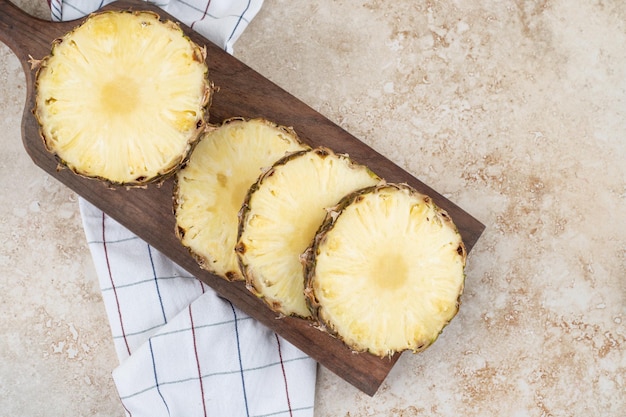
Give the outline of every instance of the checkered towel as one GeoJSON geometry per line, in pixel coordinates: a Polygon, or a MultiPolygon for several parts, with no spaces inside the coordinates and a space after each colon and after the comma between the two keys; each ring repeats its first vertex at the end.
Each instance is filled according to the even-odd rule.
{"type": "MultiPolygon", "coordinates": [[[[231,54],[233,45],[262,6],[263,0],[158,0],[160,1],[147,1],[159,7],[216,44],[222,46],[231,54]]],[[[97,10],[115,0],[48,0],[51,10],[52,21],[67,21],[77,19],[97,10]]]]}
{"type": "MultiPolygon", "coordinates": [[[[233,417],[244,416],[313,416],[316,364],[312,359],[273,332],[245,314],[194,277],[85,200],[80,199],[80,208],[86,236],[96,269],[120,364],[112,373],[124,409],[130,417],[182,416],[186,417],[201,416],[233,417]]],[[[166,11],[228,50],[262,5],[260,0],[173,1],[158,4],[166,11]]],[[[52,0],[51,7],[53,20],[72,20],[100,8],[103,2],[52,0]]]]}

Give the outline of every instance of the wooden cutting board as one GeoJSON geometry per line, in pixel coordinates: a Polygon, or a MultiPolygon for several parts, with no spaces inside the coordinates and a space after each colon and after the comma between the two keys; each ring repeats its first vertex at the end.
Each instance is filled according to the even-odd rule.
{"type": "MultiPolygon", "coordinates": [[[[35,164],[123,225],[226,298],[242,310],[272,329],[313,358],[320,364],[370,396],[374,395],[400,355],[382,359],[366,353],[355,354],[339,341],[314,328],[306,321],[295,318],[278,318],[240,283],[230,283],[200,269],[184,247],[178,241],[174,234],[175,224],[172,208],[172,180],[168,180],[160,187],[150,186],[146,189],[108,189],[100,182],[79,177],[66,169],[58,170],[56,158],[45,150],[32,110],[34,102],[34,72],[30,69],[29,58],[41,59],[49,53],[51,42],[76,26],[83,21],[55,23],[31,17],[6,0],[0,0],[0,40],[11,48],[23,65],[26,75],[27,99],[22,122],[22,135],[25,148],[35,164]]],[[[339,153],[347,153],[357,162],[365,164],[389,182],[405,182],[422,192],[431,196],[438,205],[448,211],[460,230],[468,251],[472,249],[485,227],[473,217],[432,189],[299,100],[189,28],[180,24],[188,36],[200,45],[206,45],[210,79],[219,87],[219,92],[215,94],[210,112],[211,122],[216,123],[234,116],[263,117],[285,126],[292,126],[301,138],[312,146],[326,146],[339,153]]],[[[177,20],[156,7],[140,1],[122,0],[105,7],[111,9],[153,10],[166,19],[177,20]]]]}

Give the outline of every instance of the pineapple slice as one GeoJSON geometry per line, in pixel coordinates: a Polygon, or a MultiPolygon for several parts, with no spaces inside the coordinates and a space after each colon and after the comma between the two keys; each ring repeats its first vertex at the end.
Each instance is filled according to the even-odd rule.
{"type": "Polygon", "coordinates": [[[406,350],[421,351],[434,342],[442,330],[458,311],[460,296],[463,290],[466,251],[458,230],[446,212],[436,206],[431,199],[406,185],[383,184],[355,192],[342,200],[337,207],[330,211],[305,255],[306,293],[307,301],[324,328],[341,339],[354,351],[367,351],[382,357],[406,350]]]}
{"type": "Polygon", "coordinates": [[[170,21],[161,21],[158,15],[150,12],[108,11],[91,15],[84,23],[54,42],[50,54],[38,63],[39,67],[36,77],[36,95],[34,111],[46,149],[56,155],[61,163],[80,175],[105,180],[112,184],[136,186],[159,180],[170,174],[185,160],[204,127],[205,112],[209,105],[213,87],[207,78],[208,70],[205,60],[206,52],[187,37],[178,25],[170,21]]]}
{"type": "Polygon", "coordinates": [[[354,163],[346,156],[336,154],[327,148],[319,148],[292,154],[280,160],[259,179],[250,189],[240,215],[239,238],[236,248],[248,288],[262,298],[272,310],[286,316],[293,315],[306,318],[311,316],[304,295],[304,273],[300,256],[312,240],[326,213],[325,209],[335,205],[343,196],[358,189],[378,183],[380,179],[365,166],[354,163]]]}
{"type": "Polygon", "coordinates": [[[248,190],[261,174],[263,168],[269,167],[276,161],[288,153],[309,148],[302,144],[293,130],[262,119],[247,120],[240,118],[234,118],[226,121],[220,126],[205,133],[194,149],[186,166],[177,172],[174,193],[174,208],[176,220],[176,233],[182,244],[188,247],[202,268],[229,280],[243,280],[234,247],[237,240],[238,220],[238,213],[248,190]]]}

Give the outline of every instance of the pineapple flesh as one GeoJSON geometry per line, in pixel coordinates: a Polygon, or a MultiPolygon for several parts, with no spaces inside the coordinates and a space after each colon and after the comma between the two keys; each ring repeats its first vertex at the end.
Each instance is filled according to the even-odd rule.
{"type": "Polygon", "coordinates": [[[306,149],[292,129],[280,126],[263,119],[246,120],[241,118],[227,120],[220,126],[210,130],[202,136],[191,155],[186,166],[177,172],[174,194],[174,208],[176,220],[176,233],[183,245],[189,248],[202,268],[214,273],[228,280],[243,280],[234,247],[237,240],[238,214],[247,192],[250,187],[262,173],[262,169],[270,167],[274,162],[289,153],[306,149]]]}
{"type": "Polygon", "coordinates": [[[334,206],[342,197],[358,189],[376,184],[381,180],[366,167],[355,163],[346,156],[337,154],[326,148],[318,148],[293,154],[280,160],[259,178],[256,184],[251,187],[240,214],[239,239],[236,248],[248,288],[264,300],[272,310],[286,316],[292,315],[306,318],[311,317],[304,295],[304,272],[300,256],[309,245],[326,214],[326,208],[334,206]]]}
{"type": "Polygon", "coordinates": [[[205,60],[206,52],[187,37],[178,25],[170,21],[161,21],[157,14],[149,12],[109,11],[93,14],[80,26],[53,42],[51,53],[37,64],[35,112],[46,148],[58,157],[61,163],[80,175],[105,180],[112,184],[141,185],[161,179],[170,174],[185,160],[204,127],[204,123],[212,92],[205,60]]]}
{"type": "Polygon", "coordinates": [[[435,341],[442,330],[458,311],[460,296],[463,290],[466,251],[458,230],[446,212],[436,206],[430,198],[405,185],[393,184],[382,184],[353,193],[331,210],[316,235],[314,242],[306,252],[306,294],[309,305],[324,328],[341,339],[354,351],[366,351],[382,357],[406,350],[421,351],[435,341]]]}

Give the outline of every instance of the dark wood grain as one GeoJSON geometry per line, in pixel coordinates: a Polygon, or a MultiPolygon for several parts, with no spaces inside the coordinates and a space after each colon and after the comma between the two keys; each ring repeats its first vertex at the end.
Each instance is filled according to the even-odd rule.
{"type": "MultiPolygon", "coordinates": [[[[29,65],[30,57],[41,59],[48,53],[52,41],[78,25],[81,21],[54,23],[37,19],[27,15],[6,0],[0,0],[0,39],[13,50],[23,65],[26,74],[27,102],[22,121],[22,132],[24,147],[36,165],[99,208],[215,290],[242,310],[272,329],[330,370],[367,394],[373,396],[399,357],[381,359],[369,354],[354,354],[339,341],[316,329],[307,322],[296,318],[278,318],[240,283],[229,283],[200,269],[196,263],[175,237],[172,207],[172,181],[168,180],[159,187],[150,186],[146,189],[108,189],[100,182],[79,177],[66,169],[58,171],[56,159],[46,151],[40,138],[38,125],[32,114],[34,99],[34,74],[29,65]]],[[[459,207],[287,92],[184,25],[180,25],[197,44],[207,46],[207,61],[212,81],[220,88],[213,101],[210,120],[215,123],[233,116],[264,117],[283,125],[292,126],[303,140],[313,146],[324,145],[338,152],[347,153],[358,162],[368,165],[375,172],[390,182],[404,182],[431,196],[438,205],[447,210],[459,228],[469,252],[485,229],[482,224],[459,207]]],[[[156,7],[137,1],[120,1],[109,5],[105,9],[119,9],[154,10],[164,18],[175,19],[156,7]]]]}

